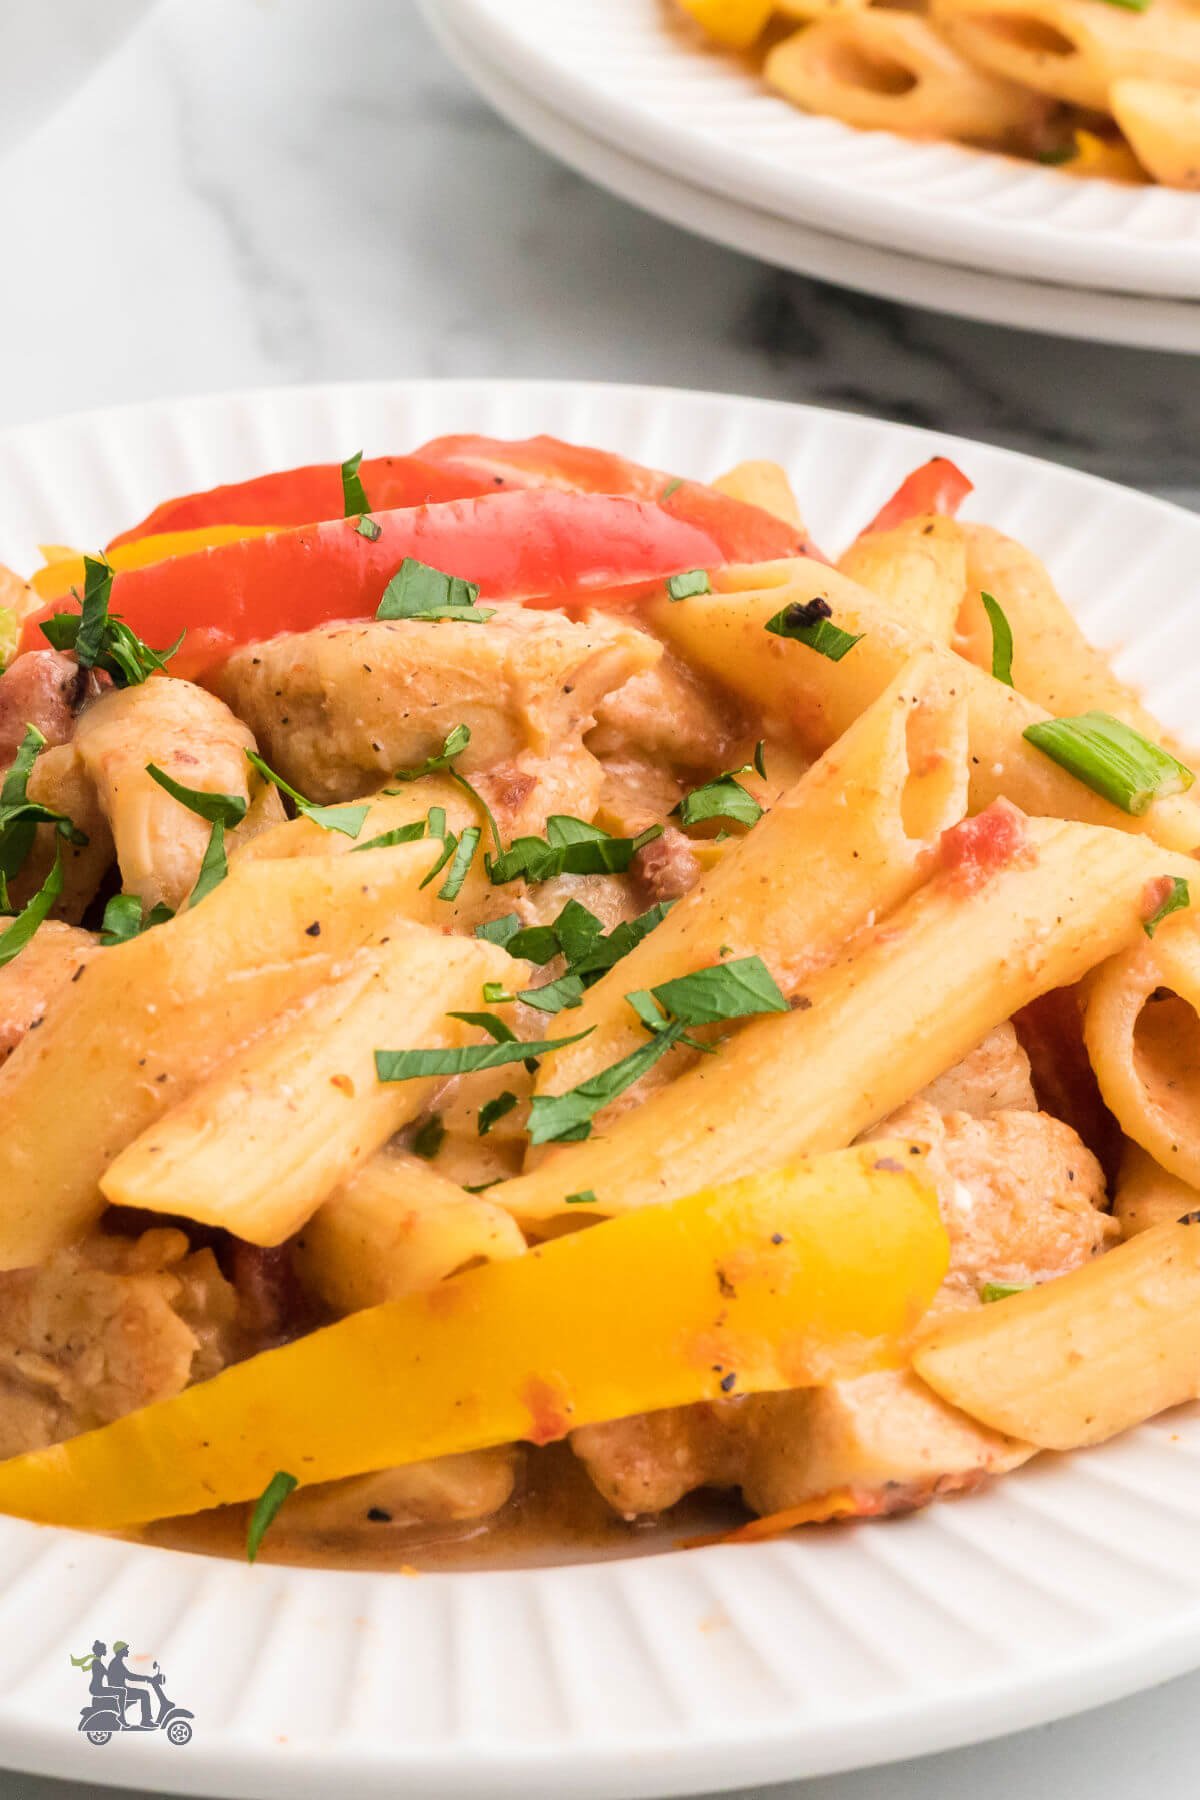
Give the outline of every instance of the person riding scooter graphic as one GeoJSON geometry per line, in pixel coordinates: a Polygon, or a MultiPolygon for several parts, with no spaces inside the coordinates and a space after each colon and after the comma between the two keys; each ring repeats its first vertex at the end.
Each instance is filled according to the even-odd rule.
{"type": "Polygon", "coordinates": [[[152,1674],[143,1675],[129,1669],[126,1660],[130,1647],[124,1640],[114,1640],[112,1656],[106,1667],[104,1661],[108,1646],[96,1639],[89,1654],[70,1658],[72,1665],[88,1671],[91,1701],[82,1709],[79,1728],[93,1744],[104,1745],[116,1731],[166,1731],[168,1741],[179,1746],[191,1741],[193,1712],[174,1705],[165,1694],[165,1676],[155,1660],[152,1674]],[[152,1695],[133,1684],[142,1684],[152,1691],[157,1701],[157,1713],[152,1716],[152,1695]],[[138,1706],[138,1718],[130,1717],[133,1702],[138,1706]]]}

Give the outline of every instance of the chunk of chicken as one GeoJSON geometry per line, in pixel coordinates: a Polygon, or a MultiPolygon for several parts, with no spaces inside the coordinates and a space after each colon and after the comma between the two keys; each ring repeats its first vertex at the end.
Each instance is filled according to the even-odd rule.
{"type": "MultiPolygon", "coordinates": [[[[983,1118],[1001,1111],[1038,1111],[1038,1104],[1034,1092],[1029,1060],[1010,1021],[993,1028],[976,1048],[931,1083],[916,1097],[942,1112],[959,1111],[983,1118]]],[[[871,1135],[877,1137],[891,1134],[880,1125],[871,1135]]]]}
{"type": "Polygon", "coordinates": [[[149,1230],[136,1239],[96,1235],[35,1268],[0,1274],[0,1457],[48,1445],[110,1421],[141,1406],[175,1395],[191,1382],[213,1376],[232,1357],[236,1302],[209,1249],[191,1253],[186,1235],[170,1228],[149,1230]]]}
{"type": "MultiPolygon", "coordinates": [[[[910,1373],[890,1371],[826,1387],[667,1411],[580,1430],[572,1443],[604,1497],[623,1513],[662,1510],[698,1485],[737,1486],[757,1512],[781,1511],[837,1489],[849,1489],[864,1513],[910,1508],[1018,1465],[1030,1451],[976,1425],[936,1398],[910,1373]]],[[[939,1312],[977,1305],[984,1282],[1020,1285],[1066,1273],[1102,1250],[1117,1228],[1100,1208],[1106,1195],[1100,1166],[1071,1128],[1047,1114],[1017,1109],[979,1118],[965,1111],[943,1114],[919,1098],[870,1135],[910,1136],[929,1145],[930,1163],[950,1241],[952,1265],[934,1305],[939,1312]]],[[[1000,1044],[971,1057],[959,1091],[979,1097],[995,1089],[1014,1092],[1012,1055],[1000,1044]],[[1005,1060],[1010,1072],[1004,1081],[993,1080],[1005,1060]]]]}
{"type": "Polygon", "coordinates": [[[147,774],[147,765],[154,764],[184,786],[248,798],[250,769],[244,752],[255,747],[252,734],[219,699],[189,682],[155,677],[143,684],[111,692],[87,710],[79,720],[74,741],[111,827],[125,891],[139,895],[147,909],[161,902],[177,910],[195,885],[212,826],[171,796],[147,774]]]}
{"type": "Polygon", "coordinates": [[[307,796],[326,802],[368,794],[399,769],[414,767],[439,751],[447,734],[461,722],[472,736],[457,765],[467,774],[488,770],[497,780],[529,773],[521,757],[557,758],[583,753],[581,740],[604,696],[659,660],[663,647],[631,625],[600,617],[579,625],[554,612],[501,604],[486,623],[413,620],[342,623],[299,634],[288,634],[237,651],[212,678],[213,687],[254,730],[270,763],[307,796]]]}
{"type": "Polygon", "coordinates": [[[0,968],[0,1067],[28,1032],[40,1025],[56,995],[68,986],[92,955],[95,942],[92,934],[50,920],[44,924],[17,957],[0,968]]]}
{"type": "Polygon", "coordinates": [[[46,879],[57,853],[62,859],[63,891],[54,908],[54,917],[75,925],[83,917],[112,864],[115,853],[110,829],[94,785],[86,771],[74,741],[42,751],[34,765],[27,788],[30,798],[69,818],[87,842],[74,843],[62,838],[52,826],[38,827],[34,848],[11,890],[14,904],[23,905],[46,879]]]}
{"type": "Polygon", "coordinates": [[[745,733],[728,703],[670,651],[656,663],[638,673],[603,698],[596,709],[596,724],[588,738],[588,747],[602,758],[636,752],[658,760],[666,767],[706,775],[724,768],[734,743],[745,733]]]}
{"type": "Polygon", "coordinates": [[[290,1500],[272,1537],[278,1549],[292,1532],[311,1539],[311,1535],[341,1534],[365,1529],[377,1533],[381,1526],[406,1527],[470,1522],[484,1519],[499,1511],[511,1497],[520,1463],[517,1446],[505,1446],[415,1463],[300,1489],[290,1500]]]}

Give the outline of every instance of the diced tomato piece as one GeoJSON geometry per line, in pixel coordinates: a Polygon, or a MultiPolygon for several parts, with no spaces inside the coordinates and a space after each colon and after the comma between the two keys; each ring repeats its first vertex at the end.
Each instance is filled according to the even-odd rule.
{"type": "MultiPolygon", "coordinates": [[[[244,482],[229,484],[164,501],[137,525],[113,538],[109,550],[150,536],[222,525],[240,525],[285,528],[338,518],[344,513],[341,471],[339,464],[323,464],[270,473],[244,482]]],[[[461,465],[450,466],[416,456],[395,456],[364,460],[358,472],[373,513],[491,494],[504,488],[532,486],[531,478],[515,475],[510,479],[494,471],[475,473],[461,465]]]]}
{"type": "MultiPolygon", "coordinates": [[[[576,604],[608,590],[637,587],[689,569],[718,567],[727,560],[713,536],[653,505],[620,496],[584,495],[537,487],[373,515],[381,530],[375,540],[361,534],[356,519],[339,519],[235,542],[115,574],[110,608],[147,642],[162,648],[186,630],[188,637],[170,669],[180,676],[194,676],[222,661],[239,644],[375,613],[387,583],[407,556],[478,584],[484,598],[576,604]]],[[[59,598],[29,617],[23,629],[22,648],[45,647],[39,623],[54,612],[76,610],[78,602],[59,598]]]]}
{"type": "Polygon", "coordinates": [[[942,834],[939,846],[940,862],[959,892],[975,892],[991,876],[1010,865],[1032,861],[1035,854],[1029,842],[1023,815],[1005,799],[995,801],[977,816],[965,819],[942,834]]]}
{"type": "Polygon", "coordinates": [[[937,513],[953,517],[965,499],[973,490],[974,485],[953,462],[944,457],[935,457],[911,473],[860,535],[891,529],[916,516],[937,513]]]}

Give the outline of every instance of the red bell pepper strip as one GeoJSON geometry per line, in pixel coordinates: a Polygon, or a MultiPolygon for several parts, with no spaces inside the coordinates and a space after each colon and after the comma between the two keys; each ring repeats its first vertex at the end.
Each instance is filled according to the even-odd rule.
{"type": "MultiPolygon", "coordinates": [[[[373,616],[388,582],[405,557],[414,557],[446,573],[479,583],[483,597],[556,604],[592,599],[607,590],[638,587],[690,569],[720,567],[727,559],[710,534],[650,504],[620,496],[584,495],[539,487],[373,515],[381,531],[374,541],[359,532],[357,519],[339,519],[234,542],[115,574],[110,609],[151,645],[167,645],[186,629],[185,644],[171,663],[171,673],[192,678],[224,660],[237,645],[334,621],[373,616]]],[[[57,599],[30,616],[24,624],[21,649],[45,647],[39,623],[55,612],[76,610],[78,602],[57,599]]]]}
{"type": "MultiPolygon", "coordinates": [[[[170,499],[160,504],[138,524],[111,540],[109,550],[152,536],[219,525],[290,527],[341,517],[344,509],[340,464],[322,464],[269,473],[256,478],[170,499]]],[[[535,485],[529,477],[514,476],[510,479],[409,455],[365,460],[358,470],[373,513],[479,496],[505,488],[535,485]]]]}
{"type": "Polygon", "coordinates": [[[760,508],[725,495],[701,483],[685,481],[605,451],[579,446],[548,436],[510,441],[471,435],[455,435],[432,440],[415,453],[421,460],[436,461],[472,474],[510,480],[533,476],[555,486],[596,493],[621,494],[656,502],[675,517],[701,527],[720,545],[725,563],[755,563],[804,555],[820,556],[813,545],[791,525],[760,508]]]}
{"type": "Polygon", "coordinates": [[[938,456],[911,472],[860,536],[891,529],[916,516],[936,513],[954,517],[965,498],[973,491],[974,485],[951,460],[938,456]]]}

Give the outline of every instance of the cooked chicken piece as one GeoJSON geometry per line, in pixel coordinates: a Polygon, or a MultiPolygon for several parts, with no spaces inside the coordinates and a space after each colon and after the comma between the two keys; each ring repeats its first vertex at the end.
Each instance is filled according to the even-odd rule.
{"type": "MultiPolygon", "coordinates": [[[[909,1372],[886,1372],[831,1386],[655,1413],[575,1432],[571,1441],[601,1493],[622,1513],[661,1510],[698,1485],[738,1486],[755,1511],[780,1511],[841,1488],[851,1489],[862,1511],[904,1510],[1018,1465],[1031,1452],[976,1425],[937,1399],[909,1372]]],[[[906,1136],[926,1143],[951,1246],[951,1269],[933,1306],[938,1312],[977,1305],[983,1283],[1022,1285],[1066,1273],[1102,1250],[1117,1229],[1100,1207],[1106,1196],[1101,1168],[1074,1132],[1049,1114],[1006,1110],[981,1119],[963,1111],[942,1115],[926,1100],[915,1100],[870,1136],[906,1136]]],[[[965,1061],[998,1072],[1006,1053],[995,1044],[984,1058],[978,1051],[965,1061]]],[[[989,1083],[964,1082],[962,1091],[989,1091],[989,1083]]]]}
{"type": "Polygon", "coordinates": [[[273,1542],[278,1549],[292,1531],[305,1535],[367,1530],[377,1533],[382,1526],[406,1527],[469,1522],[484,1519],[499,1511],[512,1496],[519,1465],[519,1451],[514,1445],[444,1457],[299,1489],[291,1498],[273,1533],[273,1542]]]}
{"type": "Polygon", "coordinates": [[[95,941],[92,934],[50,920],[42,925],[20,954],[0,969],[0,1067],[29,1030],[39,1026],[56,995],[70,983],[93,953],[95,941]]]}
{"type": "Polygon", "coordinates": [[[195,885],[212,826],[165,791],[146,772],[151,763],[184,786],[248,798],[250,769],[244,752],[254,748],[254,737],[220,700],[190,682],[155,677],[143,684],[111,692],[87,710],[79,720],[74,741],[112,829],[125,892],[138,894],[147,909],[161,902],[177,910],[195,885]]]}
{"type": "Polygon", "coordinates": [[[16,658],[0,676],[0,770],[6,769],[13,760],[30,724],[37,728],[50,746],[64,744],[72,737],[79,711],[109,684],[107,677],[81,671],[73,655],[48,649],[30,652],[16,658]]]}
{"type": "Polygon", "coordinates": [[[1025,1285],[1064,1274],[1102,1251],[1118,1234],[1115,1222],[1105,1211],[1105,1181],[1099,1163],[1069,1126],[1046,1113],[1013,1110],[978,1119],[965,1112],[940,1113],[926,1101],[917,1099],[867,1136],[903,1136],[928,1145],[943,1218],[951,1239],[951,1269],[934,1304],[937,1310],[975,1302],[982,1284],[1025,1285]]]}
{"type": "Polygon", "coordinates": [[[687,790],[688,784],[672,775],[669,770],[648,758],[632,755],[604,757],[601,762],[603,781],[594,823],[616,835],[635,836],[650,826],[668,818],[687,790]]]}
{"type": "MultiPolygon", "coordinates": [[[[1001,1111],[1038,1111],[1029,1062],[1010,1021],[993,1028],[978,1046],[914,1097],[941,1112],[963,1112],[982,1118],[1001,1111]]],[[[890,1134],[890,1121],[886,1121],[870,1133],[873,1138],[890,1134]]]]}
{"type": "Polygon", "coordinates": [[[52,867],[56,853],[62,857],[63,891],[54,908],[53,917],[77,924],[94,898],[115,857],[111,833],[94,786],[85,769],[76,744],[71,742],[42,751],[34,765],[27,788],[30,798],[69,818],[88,842],[79,845],[62,838],[53,827],[39,826],[33,850],[10,890],[14,904],[23,905],[42,884],[52,867]]]}
{"type": "Polygon", "coordinates": [[[473,784],[492,812],[505,844],[520,836],[544,836],[550,815],[565,814],[591,822],[599,808],[603,784],[603,768],[581,743],[568,741],[546,756],[529,750],[472,777],[473,784]]]}
{"type": "Polygon", "coordinates": [[[461,722],[473,735],[457,766],[467,775],[519,766],[522,753],[557,759],[578,746],[604,696],[659,660],[663,647],[633,626],[599,616],[586,624],[574,624],[559,613],[501,604],[485,624],[416,620],[340,623],[299,634],[288,634],[238,650],[212,679],[213,687],[255,731],[270,763],[307,796],[326,802],[371,792],[400,769],[415,767],[438,752],[447,734],[461,722]]]}
{"type": "Polygon", "coordinates": [[[646,905],[679,899],[689,892],[701,878],[702,867],[692,843],[684,833],[669,824],[661,837],[648,844],[636,854],[632,867],[644,893],[646,905]]]}
{"type": "Polygon", "coordinates": [[[236,1302],[209,1249],[191,1253],[185,1233],[170,1228],[149,1230],[136,1239],[94,1235],[80,1245],[56,1254],[38,1268],[0,1274],[0,1457],[41,1448],[183,1390],[190,1382],[214,1375],[233,1355],[236,1302]]]}
{"type": "Polygon", "coordinates": [[[601,757],[639,753],[660,760],[664,767],[710,776],[725,768],[732,747],[745,733],[729,705],[675,655],[668,651],[657,663],[636,674],[602,699],[596,709],[596,724],[588,737],[588,748],[601,757]]]}

